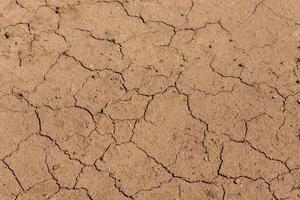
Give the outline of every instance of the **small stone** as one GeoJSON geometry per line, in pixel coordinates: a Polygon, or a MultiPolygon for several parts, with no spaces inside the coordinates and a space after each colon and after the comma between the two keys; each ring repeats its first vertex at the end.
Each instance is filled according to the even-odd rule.
{"type": "Polygon", "coordinates": [[[58,170],[56,169],[60,168],[60,165],[53,165],[52,169],[54,170],[58,170]]]}
{"type": "Polygon", "coordinates": [[[235,179],[234,182],[236,184],[240,184],[240,182],[241,184],[240,179],[235,179]]]}
{"type": "Polygon", "coordinates": [[[17,98],[23,98],[25,96],[21,93],[17,93],[17,98]]]}
{"type": "Polygon", "coordinates": [[[6,39],[9,39],[10,38],[10,34],[7,32],[6,31],[4,35],[6,39]]]}

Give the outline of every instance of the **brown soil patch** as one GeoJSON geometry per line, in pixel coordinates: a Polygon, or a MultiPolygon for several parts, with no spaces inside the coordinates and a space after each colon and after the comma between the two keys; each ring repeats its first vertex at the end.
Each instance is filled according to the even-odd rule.
{"type": "Polygon", "coordinates": [[[103,0],[2,0],[0,9],[0,200],[203,200],[300,200],[300,5],[299,0],[103,0]]]}

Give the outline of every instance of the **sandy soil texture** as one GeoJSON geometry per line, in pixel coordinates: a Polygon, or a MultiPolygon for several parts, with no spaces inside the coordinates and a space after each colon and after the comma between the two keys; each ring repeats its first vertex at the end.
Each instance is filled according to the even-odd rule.
{"type": "Polygon", "coordinates": [[[0,0],[0,200],[300,200],[300,0],[0,0]]]}

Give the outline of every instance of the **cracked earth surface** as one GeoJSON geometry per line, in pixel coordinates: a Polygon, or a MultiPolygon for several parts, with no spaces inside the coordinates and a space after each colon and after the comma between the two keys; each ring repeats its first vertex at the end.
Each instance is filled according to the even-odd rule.
{"type": "Polygon", "coordinates": [[[166,200],[300,200],[300,6],[299,0],[112,0],[0,0],[0,200],[166,200]]]}

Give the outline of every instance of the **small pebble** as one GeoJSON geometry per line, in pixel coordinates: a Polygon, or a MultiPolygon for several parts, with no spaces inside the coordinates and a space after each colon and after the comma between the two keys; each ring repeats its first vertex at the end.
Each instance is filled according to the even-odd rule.
{"type": "Polygon", "coordinates": [[[234,182],[236,184],[240,184],[240,179],[235,179],[234,182]]]}
{"type": "Polygon", "coordinates": [[[7,32],[6,31],[4,35],[7,40],[10,36],[11,35],[7,32]]]}
{"type": "Polygon", "coordinates": [[[59,169],[60,167],[59,163],[58,165],[53,165],[52,169],[55,170],[59,169]]]}
{"type": "Polygon", "coordinates": [[[18,93],[17,96],[19,98],[23,98],[25,96],[21,93],[18,93]]]}

